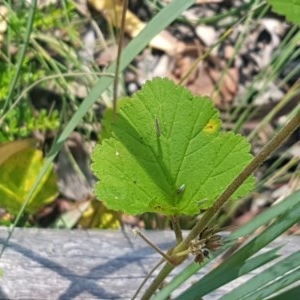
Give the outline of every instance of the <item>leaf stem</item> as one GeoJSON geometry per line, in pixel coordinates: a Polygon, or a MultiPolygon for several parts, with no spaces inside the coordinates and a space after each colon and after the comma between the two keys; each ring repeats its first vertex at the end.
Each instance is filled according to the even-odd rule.
{"type": "Polygon", "coordinates": [[[173,264],[173,263],[170,257],[166,254],[158,247],[154,244],[143,234],[136,228],[134,229],[133,230],[134,234],[138,235],[140,237],[151,247],[157,252],[167,261],[171,264],[173,264]]]}
{"type": "MultiPolygon", "coordinates": [[[[284,126],[273,138],[255,157],[233,181],[219,197],[211,208],[206,211],[190,232],[188,236],[172,251],[173,255],[176,255],[176,253],[185,251],[188,247],[190,241],[197,237],[205,228],[215,214],[225,203],[230,197],[240,186],[253,172],[257,168],[274,152],[278,149],[289,136],[297,129],[300,124],[300,109],[285,127],[284,126]]],[[[176,266],[168,264],[167,262],[163,268],[148,288],[141,299],[146,300],[150,298],[168,275],[176,266]]],[[[188,256],[183,256],[182,263],[186,258],[188,256]]]]}
{"type": "Polygon", "coordinates": [[[175,233],[175,234],[177,245],[181,243],[183,239],[182,235],[182,231],[180,225],[179,218],[180,217],[179,216],[175,216],[175,215],[171,217],[171,219],[173,230],[175,233]]]}
{"type": "Polygon", "coordinates": [[[117,54],[116,65],[115,76],[113,86],[113,106],[114,118],[116,117],[117,103],[118,90],[119,76],[121,61],[121,55],[123,46],[124,36],[125,27],[126,15],[128,4],[128,0],[124,0],[123,2],[122,17],[121,21],[120,34],[118,44],[118,50],[117,54]]]}

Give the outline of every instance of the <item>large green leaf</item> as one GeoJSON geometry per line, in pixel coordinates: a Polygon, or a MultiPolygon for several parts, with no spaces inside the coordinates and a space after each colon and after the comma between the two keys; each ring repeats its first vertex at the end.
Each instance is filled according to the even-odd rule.
{"type": "MultiPolygon", "coordinates": [[[[36,149],[31,145],[25,141],[22,143],[18,141],[1,145],[1,151],[5,150],[9,151],[15,146],[14,150],[11,155],[7,155],[6,159],[0,164],[0,206],[4,208],[12,214],[16,214],[20,209],[27,196],[28,193],[43,165],[42,151],[36,149]]],[[[51,167],[48,171],[35,191],[33,198],[26,208],[26,211],[30,213],[34,213],[46,203],[53,201],[58,194],[57,179],[51,167]]]]}
{"type": "Polygon", "coordinates": [[[284,0],[286,1],[278,0],[268,0],[268,1],[271,5],[273,10],[277,13],[285,16],[287,20],[297,24],[300,25],[300,17],[299,19],[300,11],[300,0],[284,0]]]}
{"type": "MultiPolygon", "coordinates": [[[[95,193],[110,208],[133,214],[148,212],[158,212],[166,214],[193,214],[212,205],[215,200],[220,194],[250,161],[252,156],[249,152],[250,146],[242,136],[229,132],[220,132],[220,122],[218,114],[211,100],[205,97],[193,96],[190,91],[183,87],[175,85],[171,80],[157,78],[146,83],[140,92],[136,93],[132,98],[121,100],[116,120],[110,127],[112,132],[111,137],[103,140],[102,144],[96,147],[92,157],[94,162],[92,168],[95,174],[101,180],[96,186],[95,193]]],[[[254,181],[252,177],[236,191],[232,198],[236,198],[246,193],[252,188],[254,181]]]]}

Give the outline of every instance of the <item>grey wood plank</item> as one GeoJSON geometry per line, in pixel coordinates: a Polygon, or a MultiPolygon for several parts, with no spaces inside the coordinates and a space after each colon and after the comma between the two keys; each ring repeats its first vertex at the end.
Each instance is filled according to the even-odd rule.
{"type": "MultiPolygon", "coordinates": [[[[69,230],[35,229],[16,229],[10,242],[0,262],[0,267],[4,273],[0,280],[0,299],[57,299],[61,300],[74,299],[130,299],[148,271],[159,261],[159,255],[142,240],[125,231],[69,230]]],[[[147,231],[146,235],[161,248],[165,250],[174,245],[174,233],[169,231],[147,231]]],[[[273,243],[272,248],[282,244],[286,245],[281,251],[285,256],[300,248],[300,237],[283,237],[273,243]]],[[[242,278],[237,281],[221,288],[205,299],[216,299],[220,295],[242,282],[246,278],[242,278]]],[[[2,245],[8,233],[6,228],[0,226],[0,242],[2,245]]],[[[183,288],[187,287],[190,283],[206,271],[204,268],[197,276],[192,278],[183,288]]],[[[186,265],[178,267],[178,272],[186,265]]]]}

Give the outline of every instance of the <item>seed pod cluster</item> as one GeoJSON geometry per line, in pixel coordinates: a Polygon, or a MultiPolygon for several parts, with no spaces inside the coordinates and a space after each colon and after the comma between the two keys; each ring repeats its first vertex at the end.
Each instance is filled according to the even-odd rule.
{"type": "Polygon", "coordinates": [[[209,258],[210,251],[214,251],[221,247],[223,244],[221,235],[217,234],[215,234],[219,231],[214,228],[215,227],[210,228],[206,227],[199,235],[197,239],[195,239],[190,242],[189,249],[191,254],[195,255],[195,257],[194,261],[200,263],[201,263],[207,258],[209,258]]]}

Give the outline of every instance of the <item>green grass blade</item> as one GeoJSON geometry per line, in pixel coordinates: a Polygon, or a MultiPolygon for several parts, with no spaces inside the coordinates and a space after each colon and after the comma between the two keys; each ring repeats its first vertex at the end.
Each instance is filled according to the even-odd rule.
{"type": "MultiPolygon", "coordinates": [[[[230,240],[234,240],[240,237],[249,235],[263,225],[269,223],[273,219],[286,212],[292,207],[299,202],[300,194],[300,190],[288,196],[285,200],[263,212],[252,220],[232,233],[229,237],[230,240]]],[[[185,280],[197,272],[202,266],[191,264],[182,272],[178,275],[163,289],[157,294],[155,300],[163,299],[166,297],[185,280]]]]}
{"type": "Polygon", "coordinates": [[[300,190],[298,190],[279,203],[269,208],[257,216],[249,222],[243,226],[239,228],[229,236],[231,237],[229,238],[236,239],[250,234],[263,225],[266,224],[279,215],[285,213],[290,210],[290,208],[299,203],[300,195],[300,190]]]}
{"type": "Polygon", "coordinates": [[[26,29],[23,46],[21,48],[20,54],[17,61],[16,68],[13,78],[11,82],[9,92],[2,111],[3,111],[4,114],[9,105],[10,104],[12,95],[15,90],[16,85],[20,75],[20,73],[25,56],[29,43],[29,41],[32,30],[34,19],[37,4],[37,0],[33,0],[30,5],[30,8],[27,22],[26,29]]]}
{"type": "Polygon", "coordinates": [[[242,268],[247,264],[247,259],[256,253],[293,225],[299,220],[300,210],[300,206],[298,203],[289,209],[291,210],[279,216],[273,224],[267,228],[262,233],[236,252],[218,267],[201,279],[191,287],[184,292],[178,299],[196,299],[195,295],[201,296],[205,295],[226,283],[236,278],[241,275],[241,271],[246,274],[242,268]]]}
{"type": "Polygon", "coordinates": [[[191,300],[198,299],[197,296],[201,297],[206,295],[212,291],[229,282],[252,271],[273,260],[277,258],[278,256],[277,252],[278,248],[267,251],[264,253],[246,261],[238,258],[241,256],[236,256],[236,261],[227,263],[228,260],[217,268],[205,276],[187,290],[175,300],[184,300],[186,299],[191,300]],[[226,276],[223,275],[226,274],[226,276]]]}
{"type": "MultiPolygon", "coordinates": [[[[240,228],[230,235],[229,239],[233,240],[250,234],[256,230],[263,225],[266,224],[276,217],[286,212],[293,206],[299,202],[300,194],[300,190],[295,192],[289,196],[283,201],[271,207],[240,228]]],[[[157,294],[158,299],[162,299],[168,295],[187,278],[197,272],[201,267],[190,266],[186,269],[184,274],[180,274],[173,279],[162,291],[157,294]]]]}
{"type": "Polygon", "coordinates": [[[300,272],[299,267],[298,269],[288,274],[286,274],[282,277],[274,282],[270,285],[266,286],[262,291],[258,291],[246,298],[244,299],[247,300],[252,300],[253,298],[258,299],[265,299],[269,296],[272,295],[282,289],[289,286],[295,282],[300,280],[300,272]]]}
{"type": "Polygon", "coordinates": [[[300,251],[299,251],[289,256],[255,276],[246,282],[225,295],[220,300],[247,299],[262,299],[268,296],[290,284],[294,282],[300,278],[299,265],[300,255],[300,251]],[[293,272],[287,275],[286,273],[291,271],[296,268],[293,272]],[[282,280],[283,278],[283,282],[279,282],[282,280]]]}
{"type": "Polygon", "coordinates": [[[197,264],[193,262],[194,263],[189,264],[185,269],[176,276],[161,290],[154,296],[153,296],[152,300],[161,300],[168,299],[168,298],[173,291],[177,288],[191,276],[197,272],[203,265],[203,263],[200,267],[199,264],[197,264]]]}
{"type": "MultiPolygon", "coordinates": [[[[167,285],[154,296],[152,300],[161,300],[168,299],[168,298],[174,290],[178,288],[182,283],[186,282],[188,278],[195,274],[217,256],[223,252],[223,250],[219,250],[221,251],[216,251],[215,253],[211,253],[210,258],[210,260],[207,260],[200,264],[192,262],[181,272],[173,278],[172,279],[167,285]]],[[[229,244],[225,246],[228,246],[229,249],[229,244]]]]}
{"type": "Polygon", "coordinates": [[[299,285],[281,293],[270,298],[267,299],[272,300],[282,300],[293,299],[297,299],[299,297],[300,293],[300,285],[299,285]]]}
{"type": "MultiPolygon", "coordinates": [[[[284,288],[289,286],[295,282],[300,280],[300,270],[298,267],[297,269],[290,272],[287,269],[288,274],[282,274],[284,275],[273,282],[269,285],[265,286],[262,290],[259,290],[249,296],[245,298],[245,300],[260,299],[265,299],[275,293],[284,288]]],[[[295,261],[293,263],[295,266],[295,261]]]]}
{"type": "MultiPolygon", "coordinates": [[[[192,263],[182,272],[175,277],[171,282],[154,296],[152,300],[160,300],[167,299],[171,292],[175,290],[179,285],[186,281],[189,277],[193,275],[202,267],[195,263],[192,263]]],[[[273,249],[269,251],[255,257],[255,258],[251,259],[246,263],[242,266],[240,266],[240,271],[241,273],[245,272],[245,274],[264,264],[269,262],[278,257],[279,256],[275,253],[279,250],[277,249],[273,249]]],[[[226,273],[226,279],[228,274],[228,270],[226,273]]],[[[182,297],[177,299],[183,299],[182,297]]],[[[198,293],[199,296],[203,296],[201,295],[198,293]]],[[[197,299],[199,298],[194,298],[197,299]]]]}

